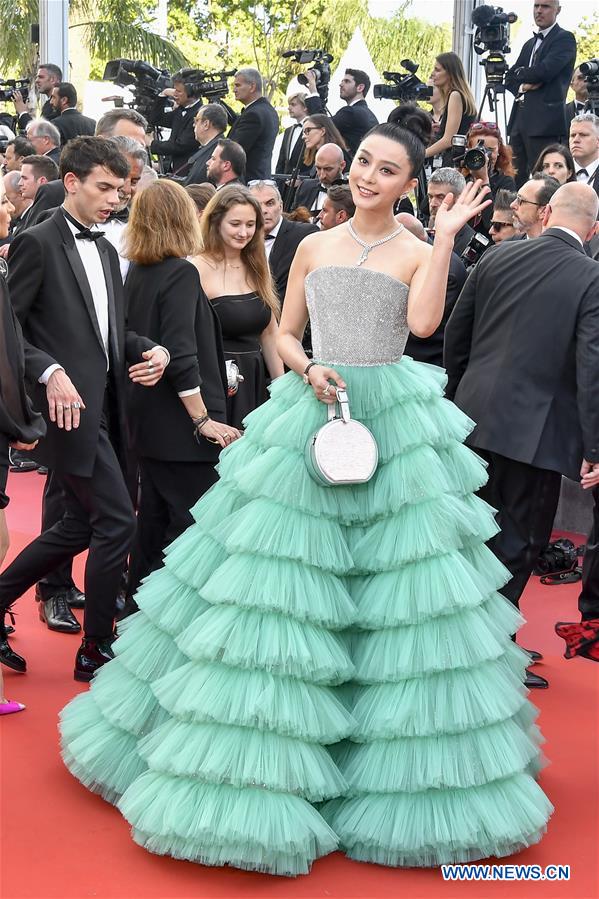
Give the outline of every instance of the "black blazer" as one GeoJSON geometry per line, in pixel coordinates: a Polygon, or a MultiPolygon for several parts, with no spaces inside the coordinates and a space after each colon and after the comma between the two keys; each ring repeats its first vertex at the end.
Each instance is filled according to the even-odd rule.
{"type": "Polygon", "coordinates": [[[150,337],[154,344],[164,345],[170,352],[170,362],[161,381],[151,390],[131,383],[129,390],[129,405],[133,446],[138,456],[171,461],[217,461],[220,448],[206,440],[196,441],[193,434],[193,426],[178,393],[199,386],[210,417],[221,422],[226,422],[226,375],[219,320],[201,287],[199,273],[193,264],[184,259],[170,257],[153,265],[132,265],[125,284],[129,327],[150,337]]]}
{"type": "MultiPolygon", "coordinates": [[[[369,108],[365,100],[361,100],[352,105],[345,105],[332,116],[332,120],[342,135],[348,147],[351,156],[353,157],[364,135],[372,128],[379,123],[375,115],[369,108]]],[[[309,116],[317,113],[326,114],[326,108],[320,97],[307,96],[305,101],[309,116]]]]}
{"type": "Polygon", "coordinates": [[[276,111],[270,102],[264,97],[260,97],[243,110],[237,118],[229,131],[228,137],[241,145],[246,153],[246,181],[269,179],[272,172],[272,154],[279,127],[279,119],[276,111]]]}
{"type": "MultiPolygon", "coordinates": [[[[51,121],[56,124],[55,120],[59,117],[60,113],[56,110],[49,99],[43,104],[41,111],[40,117],[48,121],[51,121]]],[[[18,118],[18,126],[21,132],[25,132],[27,125],[35,118],[29,113],[24,111],[18,118]]]]}
{"type": "MultiPolygon", "coordinates": [[[[33,452],[35,459],[52,470],[88,478],[93,470],[107,382],[107,362],[87,277],[72,234],[60,209],[52,218],[18,235],[10,246],[8,284],[12,303],[23,330],[26,384],[35,408],[41,411],[47,423],[47,436],[33,452]],[[80,428],[68,432],[49,421],[46,387],[38,380],[48,367],[56,362],[62,366],[83,398],[86,408],[82,413],[80,428]]],[[[154,347],[155,343],[126,330],[124,297],[117,253],[107,240],[101,238],[97,243],[107,284],[109,323],[110,382],[113,388],[116,413],[111,429],[116,439],[116,449],[122,456],[127,440],[125,389],[127,363],[141,362],[141,352],[154,347]]]]}
{"type": "Polygon", "coordinates": [[[526,92],[522,103],[514,103],[508,126],[508,134],[517,133],[531,137],[541,136],[562,137],[568,133],[564,105],[575,62],[577,49],[574,35],[556,24],[542,42],[535,65],[529,66],[532,51],[536,41],[533,36],[525,43],[515,64],[506,74],[506,86],[513,94],[517,94],[521,83],[542,83],[539,89],[526,92]],[[519,75],[514,74],[519,69],[524,69],[519,75]]]}
{"type": "MultiPolygon", "coordinates": [[[[59,166],[61,153],[61,147],[55,147],[51,150],[44,154],[53,161],[54,161],[57,166],[59,166]]],[[[53,124],[56,124],[57,120],[55,120],[53,124]]]]}
{"type": "Polygon", "coordinates": [[[34,202],[27,212],[23,217],[17,233],[21,233],[39,223],[42,215],[48,210],[55,209],[62,204],[65,198],[65,192],[62,180],[57,180],[41,185],[37,190],[34,202]]]}
{"type": "Polygon", "coordinates": [[[285,129],[275,170],[276,174],[292,174],[304,153],[305,145],[300,129],[300,135],[296,141],[291,152],[290,149],[291,140],[297,126],[301,129],[301,125],[293,125],[285,129]]]}
{"type": "Polygon", "coordinates": [[[585,111],[585,104],[583,104],[583,108],[577,109],[577,101],[573,100],[565,104],[565,110],[566,122],[568,131],[569,131],[569,127],[572,120],[575,116],[585,111]]]}
{"type": "Polygon", "coordinates": [[[319,194],[321,187],[318,179],[310,178],[302,181],[296,192],[293,204],[293,209],[303,206],[311,212],[319,194]]]}
{"type": "Polygon", "coordinates": [[[189,169],[183,185],[204,183],[209,181],[207,170],[207,162],[217,144],[218,140],[223,137],[223,133],[220,133],[190,156],[188,161],[189,169]]]}
{"type": "Polygon", "coordinates": [[[279,298],[282,304],[285,296],[290,268],[298,246],[307,235],[319,232],[317,226],[312,224],[292,221],[282,218],[280,228],[273,245],[269,258],[269,264],[279,298]]]}
{"type": "Polygon", "coordinates": [[[95,134],[96,122],[94,119],[87,117],[82,114],[75,108],[66,108],[53,122],[61,133],[61,143],[63,147],[70,139],[80,136],[92,136],[95,134]]]}
{"type": "Polygon", "coordinates": [[[169,171],[174,173],[187,162],[190,156],[198,150],[199,146],[194,133],[194,117],[201,104],[200,100],[185,108],[180,107],[165,111],[164,106],[165,102],[164,98],[158,98],[149,117],[152,123],[172,130],[168,140],[161,141],[153,140],[150,145],[150,152],[158,155],[171,157],[171,165],[169,171]]]}
{"type": "Polygon", "coordinates": [[[449,377],[447,393],[477,424],[467,441],[471,446],[491,451],[515,460],[577,479],[583,457],[589,461],[599,461],[599,405],[596,398],[599,381],[599,265],[587,256],[577,240],[559,228],[550,228],[536,239],[512,243],[504,242],[499,250],[485,255],[470,274],[445,330],[445,364],[449,377]]]}
{"type": "Polygon", "coordinates": [[[467,270],[461,259],[454,251],[451,256],[448,277],[443,317],[439,326],[433,334],[426,338],[420,338],[410,333],[405,349],[405,353],[418,361],[439,366],[443,366],[443,351],[445,327],[467,278],[467,270]]]}

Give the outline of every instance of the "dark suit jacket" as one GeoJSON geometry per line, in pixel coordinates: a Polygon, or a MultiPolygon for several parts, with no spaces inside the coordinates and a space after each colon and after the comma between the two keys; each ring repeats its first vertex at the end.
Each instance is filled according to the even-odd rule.
{"type": "MultiPolygon", "coordinates": [[[[53,161],[59,166],[61,153],[61,147],[56,147],[44,154],[53,161]]],[[[56,121],[52,124],[56,124],[57,119],[56,121]]]]}
{"type": "Polygon", "coordinates": [[[269,179],[272,172],[272,154],[279,127],[279,120],[276,110],[266,98],[260,97],[243,110],[234,123],[230,130],[228,137],[241,145],[246,152],[246,181],[269,179]]]}
{"type": "Polygon", "coordinates": [[[74,108],[67,108],[53,122],[61,133],[61,143],[63,147],[70,139],[80,136],[91,136],[95,135],[96,121],[83,115],[74,108]]]}
{"type": "Polygon", "coordinates": [[[301,125],[293,125],[285,129],[275,170],[276,174],[291,174],[295,169],[305,149],[304,141],[300,131],[300,135],[296,141],[291,152],[290,149],[291,139],[294,134],[297,127],[301,129],[301,125]]]}
{"type": "Polygon", "coordinates": [[[575,100],[569,102],[565,105],[565,109],[566,123],[568,131],[571,122],[574,117],[584,111],[584,109],[577,109],[575,100]]]}
{"type": "Polygon", "coordinates": [[[150,145],[150,152],[158,155],[171,157],[171,165],[169,171],[174,173],[187,162],[190,156],[198,150],[199,146],[194,133],[194,117],[201,104],[200,100],[185,108],[178,107],[172,110],[164,111],[165,98],[158,98],[149,117],[152,123],[172,130],[168,140],[163,141],[153,140],[150,145]]]}
{"type": "Polygon", "coordinates": [[[445,330],[445,364],[449,376],[447,395],[477,423],[467,442],[473,446],[577,479],[583,457],[590,461],[599,461],[599,405],[596,398],[599,379],[599,266],[587,256],[577,240],[559,228],[551,228],[534,240],[505,244],[497,251],[485,255],[470,274],[445,330]]]}
{"type": "Polygon", "coordinates": [[[314,224],[291,221],[283,218],[271,252],[269,258],[270,269],[272,274],[280,301],[283,302],[287,286],[289,270],[299,244],[308,234],[317,233],[319,229],[314,224]]]}
{"type": "Polygon", "coordinates": [[[224,135],[221,133],[215,137],[205,145],[200,147],[188,160],[189,170],[185,179],[184,185],[204,183],[209,181],[206,165],[219,139],[224,135]]]}
{"type": "MultiPolygon", "coordinates": [[[[332,117],[333,122],[343,136],[352,157],[355,153],[364,135],[379,122],[376,117],[369,108],[365,100],[361,100],[352,105],[346,105],[337,111],[332,117]]],[[[319,113],[326,114],[326,109],[320,97],[310,97],[306,97],[306,105],[309,115],[319,113]]]]}
{"type": "Polygon", "coordinates": [[[192,422],[177,393],[199,386],[210,417],[221,422],[226,421],[226,378],[219,319],[202,290],[198,270],[188,260],[171,257],[153,265],[131,265],[125,287],[129,327],[152,338],[154,344],[165,346],[170,352],[170,362],[162,379],[152,390],[132,383],[129,389],[129,403],[133,446],[138,456],[171,461],[217,461],[220,448],[205,440],[198,442],[194,438],[192,422]]]}
{"type": "Polygon", "coordinates": [[[426,338],[420,338],[410,333],[405,349],[405,353],[418,361],[439,366],[443,366],[443,351],[445,327],[467,278],[467,270],[459,256],[455,252],[451,254],[444,310],[442,321],[436,331],[430,336],[426,338]]]}
{"type": "MultiPolygon", "coordinates": [[[[49,99],[42,106],[40,117],[48,121],[51,121],[56,124],[55,120],[59,117],[60,113],[54,108],[49,99]]],[[[27,125],[35,118],[29,112],[24,112],[18,118],[18,126],[21,132],[25,132],[27,125]]]]}
{"type": "Polygon", "coordinates": [[[65,192],[62,180],[56,180],[40,186],[37,191],[34,202],[22,219],[22,221],[17,233],[21,233],[39,223],[41,215],[50,209],[55,209],[63,203],[65,196],[65,192]]]}
{"type": "Polygon", "coordinates": [[[302,181],[296,192],[295,198],[293,204],[293,209],[303,206],[311,212],[318,197],[320,190],[320,183],[318,179],[310,178],[302,181]]]}
{"type": "Polygon", "coordinates": [[[516,62],[506,75],[505,85],[513,94],[517,94],[520,83],[542,83],[539,89],[525,92],[523,103],[514,103],[508,126],[508,134],[517,133],[531,137],[549,136],[560,137],[567,135],[566,115],[564,105],[576,58],[576,41],[574,35],[556,24],[543,41],[533,67],[528,66],[536,39],[532,36],[524,45],[516,62]],[[523,72],[516,75],[515,71],[521,68],[523,72]]]}
{"type": "Polygon", "coordinates": [[[588,182],[589,186],[593,187],[593,188],[599,197],[599,166],[595,171],[594,175],[588,182]]]}
{"type": "Polygon", "coordinates": [[[461,255],[474,235],[475,231],[467,222],[457,233],[454,239],[454,251],[459,257],[461,255]]]}
{"type": "MultiPolygon", "coordinates": [[[[35,408],[42,412],[48,428],[46,437],[33,452],[35,458],[50,469],[83,477],[90,477],[93,470],[107,381],[107,361],[87,277],[72,234],[60,209],[52,218],[18,235],[10,247],[8,282],[12,303],[23,330],[27,387],[35,408]],[[67,432],[49,421],[46,386],[39,383],[39,378],[48,367],[56,363],[61,364],[82,397],[86,407],[82,413],[80,428],[67,432]]],[[[97,241],[107,286],[109,319],[110,382],[113,387],[116,413],[111,429],[116,439],[116,450],[123,454],[127,441],[125,398],[126,364],[141,361],[141,353],[156,344],[125,329],[125,307],[118,257],[113,247],[103,238],[97,241]]]]}

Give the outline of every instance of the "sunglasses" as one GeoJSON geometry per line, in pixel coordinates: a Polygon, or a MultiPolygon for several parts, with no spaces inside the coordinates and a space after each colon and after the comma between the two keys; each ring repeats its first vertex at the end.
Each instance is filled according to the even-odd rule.
{"type": "Polygon", "coordinates": [[[513,227],[513,223],[509,222],[491,221],[489,227],[491,229],[501,230],[507,227],[513,227]]]}
{"type": "Polygon", "coordinates": [[[469,130],[472,132],[483,130],[490,130],[499,133],[500,130],[496,123],[490,122],[479,122],[472,125],[469,130]]]}
{"type": "Polygon", "coordinates": [[[271,179],[255,179],[247,182],[247,187],[250,188],[257,185],[266,185],[274,187],[278,187],[277,182],[271,179]]]}
{"type": "Polygon", "coordinates": [[[321,126],[310,126],[302,128],[302,132],[304,134],[308,134],[312,131],[317,130],[323,130],[325,129],[321,126]]]}

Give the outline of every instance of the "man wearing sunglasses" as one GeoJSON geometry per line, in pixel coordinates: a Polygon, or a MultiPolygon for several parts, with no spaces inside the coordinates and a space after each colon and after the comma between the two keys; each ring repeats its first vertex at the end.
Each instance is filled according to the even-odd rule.
{"type": "Polygon", "coordinates": [[[507,240],[515,235],[514,218],[514,213],[511,205],[517,196],[514,193],[507,190],[499,190],[496,195],[492,211],[489,232],[493,243],[497,245],[507,240]]]}

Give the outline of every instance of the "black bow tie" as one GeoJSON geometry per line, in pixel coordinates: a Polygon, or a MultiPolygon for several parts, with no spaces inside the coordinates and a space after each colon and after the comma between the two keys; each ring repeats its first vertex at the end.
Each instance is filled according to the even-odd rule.
{"type": "Polygon", "coordinates": [[[110,215],[108,221],[117,221],[125,223],[128,223],[129,213],[129,207],[125,206],[122,210],[118,211],[113,211],[110,215]]]}
{"type": "Polygon", "coordinates": [[[266,242],[267,241],[274,240],[276,239],[276,235],[269,233],[270,234],[266,234],[264,238],[266,242]]]}
{"type": "Polygon", "coordinates": [[[79,222],[63,207],[62,211],[65,217],[77,230],[75,237],[76,239],[97,241],[99,238],[104,236],[104,231],[93,231],[89,228],[84,226],[79,222]]]}
{"type": "Polygon", "coordinates": [[[583,175],[588,178],[588,173],[587,169],[583,168],[580,168],[576,173],[576,177],[580,176],[578,175],[583,175]]]}
{"type": "Polygon", "coordinates": [[[537,39],[541,41],[543,41],[545,36],[540,32],[538,33],[533,33],[533,37],[535,40],[537,39]]]}

